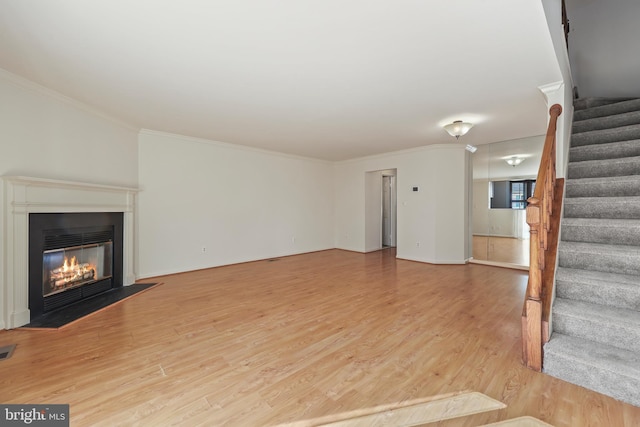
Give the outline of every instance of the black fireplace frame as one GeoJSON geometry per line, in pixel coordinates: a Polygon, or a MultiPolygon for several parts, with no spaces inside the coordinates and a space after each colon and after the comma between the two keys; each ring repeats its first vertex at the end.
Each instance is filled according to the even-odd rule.
{"type": "Polygon", "coordinates": [[[50,311],[54,311],[109,290],[123,286],[123,242],[124,214],[120,212],[67,212],[62,213],[29,213],[29,311],[32,319],[50,311]],[[87,285],[69,289],[46,299],[43,295],[43,252],[46,250],[85,244],[98,243],[108,237],[111,237],[113,254],[112,276],[87,285]]]}

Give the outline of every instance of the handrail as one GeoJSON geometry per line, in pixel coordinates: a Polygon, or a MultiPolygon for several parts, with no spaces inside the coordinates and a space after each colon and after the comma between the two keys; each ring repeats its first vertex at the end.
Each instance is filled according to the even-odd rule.
{"type": "Polygon", "coordinates": [[[548,315],[550,308],[557,243],[558,225],[560,213],[558,191],[563,188],[562,181],[556,182],[556,138],[557,120],[562,111],[562,107],[558,104],[554,104],[549,110],[550,118],[533,196],[528,199],[528,205],[526,209],[526,218],[530,228],[530,255],[529,278],[526,292],[522,318],[523,361],[530,368],[538,371],[542,370],[542,346],[548,339],[548,315]]]}

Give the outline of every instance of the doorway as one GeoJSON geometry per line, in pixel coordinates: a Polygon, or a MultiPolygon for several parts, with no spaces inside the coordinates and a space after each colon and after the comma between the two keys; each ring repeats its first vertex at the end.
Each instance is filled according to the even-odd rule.
{"type": "Polygon", "coordinates": [[[395,229],[396,222],[394,209],[395,207],[395,176],[389,175],[382,175],[382,227],[381,231],[382,235],[382,247],[395,247],[396,234],[395,229]]]}
{"type": "Polygon", "coordinates": [[[396,169],[388,169],[384,170],[365,172],[365,252],[375,251],[389,247],[396,247],[397,243],[397,220],[396,169]]]}

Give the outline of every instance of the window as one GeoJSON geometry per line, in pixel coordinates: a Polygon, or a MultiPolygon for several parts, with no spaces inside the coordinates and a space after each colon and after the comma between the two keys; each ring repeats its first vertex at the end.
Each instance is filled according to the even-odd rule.
{"type": "Polygon", "coordinates": [[[490,184],[491,191],[490,196],[490,207],[493,209],[525,209],[527,204],[527,199],[532,196],[535,188],[535,180],[521,180],[519,181],[492,181],[490,184]]]}
{"type": "Polygon", "coordinates": [[[526,187],[524,182],[511,182],[511,209],[524,209],[526,206],[526,200],[525,196],[526,192],[526,187]]]}

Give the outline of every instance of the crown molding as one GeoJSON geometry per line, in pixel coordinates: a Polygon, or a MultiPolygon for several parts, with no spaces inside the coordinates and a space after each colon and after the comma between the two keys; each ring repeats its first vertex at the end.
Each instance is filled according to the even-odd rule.
{"type": "Polygon", "coordinates": [[[559,93],[563,93],[564,87],[564,82],[562,81],[555,82],[539,86],[538,88],[542,93],[547,101],[552,98],[559,93]]]}
{"type": "Polygon", "coordinates": [[[101,191],[108,192],[115,192],[119,193],[124,192],[135,193],[139,191],[139,188],[100,184],[83,182],[52,179],[26,176],[2,175],[0,178],[1,179],[7,182],[29,186],[34,186],[56,188],[61,188],[83,190],[101,191]]]}
{"type": "Polygon", "coordinates": [[[450,144],[434,144],[413,148],[395,151],[388,152],[367,156],[333,162],[334,164],[339,165],[354,163],[371,160],[379,159],[397,155],[403,155],[417,153],[439,149],[466,150],[466,144],[462,143],[452,143],[450,144]]]}
{"type": "Polygon", "coordinates": [[[141,129],[139,132],[140,135],[158,136],[181,140],[187,142],[216,146],[221,148],[258,153],[277,157],[300,160],[313,162],[328,165],[334,164],[335,162],[327,160],[290,154],[276,151],[263,149],[240,144],[236,144],[178,134],[168,132],[145,129],[141,129]]]}

